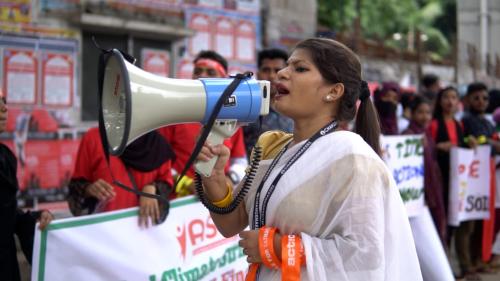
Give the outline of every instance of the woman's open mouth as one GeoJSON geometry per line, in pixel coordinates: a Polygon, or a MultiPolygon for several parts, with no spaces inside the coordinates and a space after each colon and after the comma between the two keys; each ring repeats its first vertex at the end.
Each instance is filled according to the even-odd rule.
{"type": "Polygon", "coordinates": [[[288,95],[289,93],[289,91],[283,84],[279,83],[277,84],[276,85],[276,93],[275,98],[277,98],[281,96],[288,95]]]}

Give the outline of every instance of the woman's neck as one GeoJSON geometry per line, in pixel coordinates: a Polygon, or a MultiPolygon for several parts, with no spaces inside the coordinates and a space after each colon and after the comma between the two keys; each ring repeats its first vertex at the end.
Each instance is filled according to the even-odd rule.
{"type": "Polygon", "coordinates": [[[455,116],[451,113],[444,113],[443,111],[443,119],[448,120],[455,118],[453,117],[455,116]]]}
{"type": "Polygon", "coordinates": [[[295,144],[310,138],[311,137],[322,128],[335,119],[329,116],[319,116],[314,118],[294,120],[294,124],[293,143],[291,144],[295,144]]]}

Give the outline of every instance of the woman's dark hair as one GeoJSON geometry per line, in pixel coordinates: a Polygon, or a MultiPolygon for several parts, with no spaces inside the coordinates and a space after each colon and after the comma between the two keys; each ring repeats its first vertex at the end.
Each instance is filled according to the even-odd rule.
{"type": "Polygon", "coordinates": [[[452,90],[453,92],[454,90],[456,94],[457,92],[457,97],[458,97],[458,93],[457,89],[451,86],[448,86],[448,87],[441,89],[437,94],[434,108],[433,117],[434,119],[438,119],[443,118],[443,111],[441,105],[441,100],[444,94],[445,93],[452,90]]]}
{"type": "Polygon", "coordinates": [[[489,92],[489,103],[488,107],[486,111],[488,113],[493,113],[499,106],[500,108],[500,89],[491,89],[489,92]]]}
{"type": "Polygon", "coordinates": [[[413,114],[422,104],[427,104],[432,107],[432,102],[431,104],[430,100],[423,96],[419,95],[415,95],[411,101],[410,101],[408,106],[413,114]]]}
{"type": "Polygon", "coordinates": [[[380,127],[377,114],[374,106],[370,98],[365,96],[369,94],[366,82],[362,82],[361,73],[361,64],[356,54],[343,44],[334,40],[322,38],[312,38],[300,42],[294,49],[304,49],[308,51],[314,64],[318,69],[324,79],[331,83],[342,83],[344,86],[344,94],[340,100],[338,114],[335,116],[338,121],[348,121],[353,120],[356,116],[355,130],[380,156],[380,127]],[[356,115],[356,104],[363,90],[364,98],[362,98],[356,115]]]}

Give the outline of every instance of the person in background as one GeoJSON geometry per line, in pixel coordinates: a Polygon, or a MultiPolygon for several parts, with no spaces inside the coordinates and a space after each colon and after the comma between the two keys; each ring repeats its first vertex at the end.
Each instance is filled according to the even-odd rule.
{"type": "MultiPolygon", "coordinates": [[[[443,195],[445,210],[448,213],[450,172],[450,150],[454,147],[465,147],[465,142],[462,124],[457,121],[454,116],[458,109],[459,96],[457,90],[452,87],[446,87],[439,92],[436,98],[434,110],[434,117],[430,125],[429,130],[432,137],[436,143],[437,159],[442,177],[443,195]]],[[[470,279],[476,280],[480,278],[470,264],[469,248],[466,245],[469,241],[461,239],[465,236],[460,236],[457,230],[455,244],[461,269],[461,277],[466,277],[470,279]]],[[[470,138],[467,144],[471,147],[475,147],[476,143],[475,138],[470,138]]],[[[452,229],[448,228],[447,244],[450,245],[452,229]]],[[[475,249],[477,252],[481,249],[475,249]]]]}
{"type": "Polygon", "coordinates": [[[488,107],[486,111],[487,113],[492,114],[496,109],[500,107],[500,89],[491,89],[488,94],[489,96],[489,100],[488,107]]]}
{"type": "Polygon", "coordinates": [[[429,100],[422,96],[415,96],[409,107],[411,111],[411,120],[407,129],[401,133],[405,135],[412,134],[424,134],[424,191],[426,203],[430,211],[435,225],[444,248],[447,248],[446,240],[447,234],[447,220],[444,200],[443,197],[443,189],[441,175],[437,159],[435,147],[436,145],[428,130],[432,117],[432,105],[429,100]]]}
{"type": "Polygon", "coordinates": [[[411,109],[410,107],[412,102],[416,95],[415,93],[411,92],[406,92],[401,94],[400,102],[401,108],[402,109],[400,115],[397,120],[398,120],[398,130],[399,132],[403,132],[409,125],[411,121],[411,109]]]}
{"type": "Polygon", "coordinates": [[[495,152],[500,152],[500,143],[495,133],[495,128],[489,120],[485,118],[486,111],[489,103],[489,97],[486,85],[482,83],[473,83],[468,86],[467,91],[466,98],[469,105],[469,114],[462,119],[464,130],[464,134],[467,141],[470,136],[475,138],[479,144],[488,144],[492,145],[492,150],[495,152]]]}
{"type": "Polygon", "coordinates": [[[376,108],[379,115],[380,121],[381,131],[383,135],[396,135],[399,133],[398,129],[397,112],[397,108],[399,100],[399,95],[400,89],[397,83],[393,82],[383,82],[382,87],[377,89],[374,94],[374,103],[376,108]]]}
{"type": "MultiPolygon", "coordinates": [[[[177,158],[173,164],[174,176],[181,173],[190,156],[194,149],[198,136],[201,132],[201,125],[197,123],[192,123],[188,124],[181,124],[164,127],[158,130],[171,144],[177,158]]],[[[224,78],[228,77],[228,65],[226,60],[219,54],[214,51],[206,50],[199,53],[193,61],[194,67],[192,79],[207,78],[224,78]]],[[[248,164],[247,156],[244,143],[243,131],[240,127],[231,138],[225,140],[224,143],[231,151],[231,158],[226,170],[226,176],[235,184],[239,183],[245,174],[245,170],[248,164]]],[[[194,193],[194,169],[190,168],[185,177],[180,180],[176,188],[176,192],[177,196],[184,196],[194,193]]]]}
{"type": "Polygon", "coordinates": [[[434,106],[435,102],[437,95],[441,89],[440,80],[438,76],[434,74],[426,74],[422,77],[421,82],[421,87],[420,91],[422,92],[424,97],[431,101],[434,106]]]}
{"type": "MultiPolygon", "coordinates": [[[[500,269],[500,156],[497,155],[495,159],[496,167],[496,184],[495,207],[495,222],[494,233],[496,233],[496,237],[492,250],[493,256],[490,262],[490,266],[494,269],[500,269]]],[[[496,139],[500,139],[499,137],[500,131],[500,107],[499,107],[493,111],[493,119],[496,125],[495,128],[495,132],[497,136],[496,139]]],[[[490,93],[490,101],[492,97],[490,93]]]]}
{"type": "MultiPolygon", "coordinates": [[[[10,149],[2,143],[0,143],[0,219],[2,222],[2,227],[0,231],[0,279],[7,281],[19,281],[20,277],[19,266],[17,256],[16,244],[14,235],[17,235],[23,252],[27,260],[31,265],[36,222],[40,222],[39,229],[44,230],[54,217],[49,211],[43,210],[44,211],[25,212],[18,208],[16,196],[19,189],[17,177],[17,159],[10,149]]],[[[5,132],[8,113],[7,101],[0,90],[0,133],[5,132]]]]}
{"type": "MultiPolygon", "coordinates": [[[[500,151],[500,143],[497,138],[493,124],[485,118],[486,111],[488,107],[489,97],[486,84],[476,82],[468,85],[467,89],[466,98],[469,105],[469,112],[462,120],[464,131],[464,135],[467,142],[471,139],[475,140],[477,145],[483,145],[487,144],[491,145],[493,155],[500,151]]],[[[457,230],[456,239],[462,249],[457,245],[457,253],[463,256],[464,265],[460,259],[460,261],[465,270],[471,272],[488,272],[492,270],[487,265],[482,262],[482,247],[483,225],[482,220],[470,220],[461,223],[457,230]]]]}
{"type": "Polygon", "coordinates": [[[450,165],[449,160],[449,154],[452,147],[465,146],[464,139],[463,128],[461,124],[455,119],[454,115],[458,108],[459,99],[457,90],[453,87],[446,87],[437,94],[435,104],[433,115],[433,119],[429,126],[429,132],[436,145],[436,154],[438,163],[442,177],[443,197],[446,211],[448,210],[449,190],[449,169],[450,165]]]}
{"type": "Polygon", "coordinates": [[[71,213],[76,216],[122,209],[132,207],[139,206],[139,225],[145,227],[160,222],[165,210],[164,206],[156,199],[137,195],[121,188],[113,181],[116,180],[131,188],[137,187],[141,192],[156,194],[167,198],[173,183],[171,172],[171,161],[173,153],[170,147],[163,137],[156,131],[149,132],[131,143],[119,157],[109,155],[109,164],[106,157],[98,128],[91,128],[82,138],[79,147],[74,171],[69,184],[68,201],[71,213]]]}
{"type": "MultiPolygon", "coordinates": [[[[293,131],[293,121],[289,118],[281,115],[274,110],[271,105],[268,115],[263,117],[260,122],[253,123],[243,128],[245,139],[245,143],[247,154],[249,155],[257,140],[261,133],[272,130],[280,130],[289,133],[293,131]]],[[[286,62],[288,58],[288,54],[284,50],[278,49],[263,49],[258,54],[258,60],[257,64],[258,68],[257,75],[257,79],[270,81],[271,85],[270,94],[271,92],[271,100],[276,94],[276,84],[278,71],[286,67],[286,62]]]]}
{"type": "Polygon", "coordinates": [[[414,97],[409,106],[411,112],[410,125],[401,133],[410,135],[423,134],[424,183],[425,207],[419,214],[409,218],[424,280],[455,281],[453,273],[446,254],[446,241],[447,219],[445,214],[441,181],[441,177],[435,155],[435,143],[427,132],[428,127],[432,118],[431,103],[424,97],[419,95],[414,97]]]}

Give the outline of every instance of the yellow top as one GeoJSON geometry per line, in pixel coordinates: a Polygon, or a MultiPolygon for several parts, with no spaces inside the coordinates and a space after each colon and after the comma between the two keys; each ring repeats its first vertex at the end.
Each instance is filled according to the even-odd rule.
{"type": "Polygon", "coordinates": [[[262,134],[259,138],[257,142],[256,146],[260,146],[262,149],[262,160],[268,159],[272,159],[277,156],[280,151],[293,137],[293,135],[282,131],[269,131],[262,134]]]}

